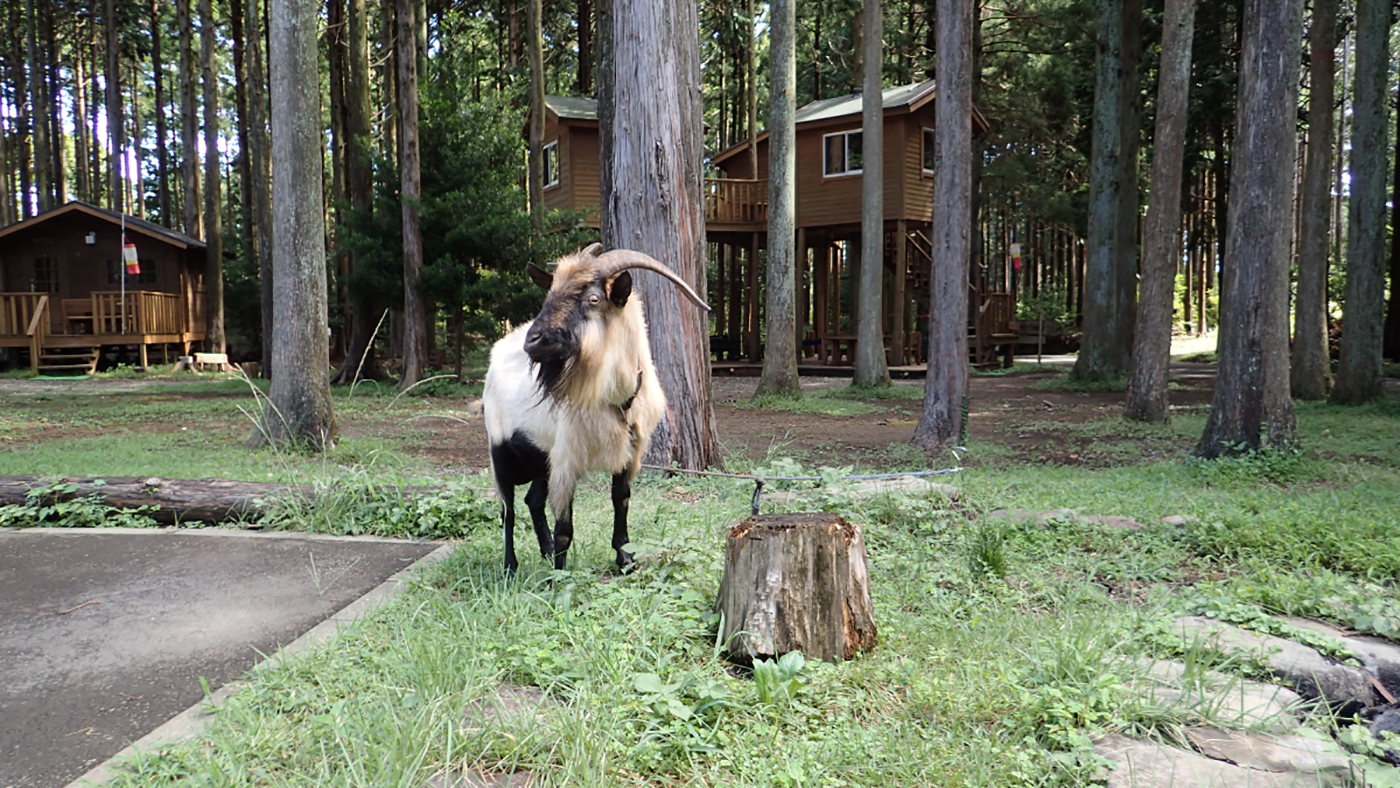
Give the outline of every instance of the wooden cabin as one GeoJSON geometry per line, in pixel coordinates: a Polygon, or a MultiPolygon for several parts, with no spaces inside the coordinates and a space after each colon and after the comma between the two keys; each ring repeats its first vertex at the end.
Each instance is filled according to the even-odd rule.
{"type": "MultiPolygon", "coordinates": [[[[861,139],[863,97],[858,93],[811,102],[796,112],[796,220],[799,268],[798,309],[805,356],[827,365],[851,365],[854,358],[854,260],[860,249],[862,184],[861,139]]],[[[933,201],[934,84],[933,80],[883,90],[884,126],[884,166],[886,353],[892,367],[926,362],[922,328],[929,310],[930,231],[933,201]]],[[[756,172],[750,162],[750,144],[747,140],[713,156],[709,163],[724,176],[704,179],[706,234],[711,250],[709,293],[712,306],[712,350],[718,357],[755,362],[761,359],[759,249],[766,245],[768,193],[768,135],[765,130],[756,140],[756,172]]],[[[597,109],[593,99],[546,96],[545,132],[546,206],[590,210],[590,223],[596,227],[599,199],[597,109]]],[[[987,363],[995,347],[1015,344],[1014,307],[1009,293],[984,293],[972,282],[969,286],[970,339],[973,363],[987,363]]],[[[987,130],[986,120],[974,108],[972,120],[974,135],[987,130]]]]}
{"type": "Polygon", "coordinates": [[[29,366],[40,371],[92,372],[104,349],[134,349],[142,367],[146,366],[149,347],[188,354],[193,344],[206,339],[205,244],[199,240],[129,215],[124,219],[127,242],[135,245],[141,273],[128,274],[122,260],[122,215],[78,200],[46,213],[0,229],[0,350],[14,360],[27,355],[29,366]]]}

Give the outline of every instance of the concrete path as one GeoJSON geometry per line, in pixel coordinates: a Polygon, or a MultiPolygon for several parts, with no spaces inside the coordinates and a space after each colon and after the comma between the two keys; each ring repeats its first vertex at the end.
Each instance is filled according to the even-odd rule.
{"type": "Polygon", "coordinates": [[[438,547],[435,543],[218,530],[21,529],[0,531],[0,788],[62,787],[204,697],[201,678],[214,690],[438,547]]]}

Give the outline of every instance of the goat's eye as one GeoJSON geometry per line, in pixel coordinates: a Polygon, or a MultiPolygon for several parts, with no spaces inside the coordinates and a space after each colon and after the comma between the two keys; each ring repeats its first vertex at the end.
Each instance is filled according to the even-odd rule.
{"type": "Polygon", "coordinates": [[[588,299],[589,305],[597,305],[600,301],[600,296],[595,293],[589,295],[588,299]]]}

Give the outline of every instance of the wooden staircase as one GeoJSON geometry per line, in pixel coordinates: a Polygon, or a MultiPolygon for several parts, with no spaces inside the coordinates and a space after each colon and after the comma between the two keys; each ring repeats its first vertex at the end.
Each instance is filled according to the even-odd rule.
{"type": "Polygon", "coordinates": [[[100,346],[90,347],[47,347],[39,357],[36,371],[41,375],[89,375],[95,372],[99,360],[100,346]]]}

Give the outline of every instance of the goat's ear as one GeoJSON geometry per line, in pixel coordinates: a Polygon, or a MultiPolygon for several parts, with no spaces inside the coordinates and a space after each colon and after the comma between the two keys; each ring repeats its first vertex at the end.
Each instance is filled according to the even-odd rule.
{"type": "Polygon", "coordinates": [[[527,272],[530,277],[537,285],[546,290],[550,290],[552,287],[553,275],[533,263],[527,263],[527,272]]]}
{"type": "Polygon", "coordinates": [[[630,272],[624,270],[615,276],[608,287],[608,298],[616,307],[621,308],[625,305],[632,291],[633,282],[630,272]]]}

